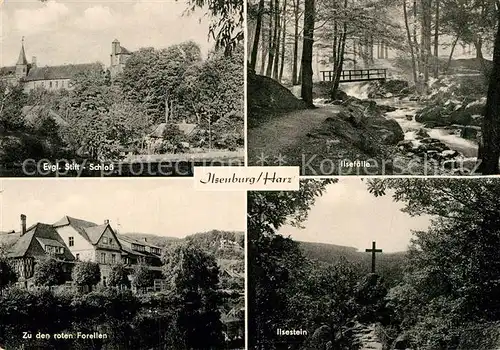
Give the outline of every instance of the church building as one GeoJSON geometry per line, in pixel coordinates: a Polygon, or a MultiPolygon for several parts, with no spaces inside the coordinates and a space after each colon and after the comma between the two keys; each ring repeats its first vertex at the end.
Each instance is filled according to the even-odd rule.
{"type": "MultiPolygon", "coordinates": [[[[90,71],[101,72],[105,72],[105,67],[99,63],[77,64],[68,64],[57,66],[51,66],[39,67],[35,55],[29,63],[25,52],[24,39],[23,39],[18,59],[15,66],[5,67],[0,68],[0,81],[5,81],[12,84],[22,84],[26,93],[39,87],[49,90],[72,89],[72,80],[79,74],[90,71]]],[[[128,50],[120,45],[119,41],[115,39],[112,43],[110,58],[110,65],[109,70],[112,77],[122,72],[127,60],[132,53],[128,50]]]]}

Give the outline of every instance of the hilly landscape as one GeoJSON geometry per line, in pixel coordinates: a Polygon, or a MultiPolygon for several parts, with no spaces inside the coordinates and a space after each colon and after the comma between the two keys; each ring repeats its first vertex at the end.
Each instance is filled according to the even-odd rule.
{"type": "MultiPolygon", "coordinates": [[[[338,264],[342,259],[356,266],[359,274],[368,274],[371,269],[371,253],[364,252],[352,247],[323,243],[304,242],[299,241],[300,248],[305,256],[309,259],[329,264],[338,264]]],[[[401,280],[403,273],[403,269],[406,252],[383,253],[377,253],[376,260],[376,272],[384,278],[388,286],[394,286],[401,280]]]]}

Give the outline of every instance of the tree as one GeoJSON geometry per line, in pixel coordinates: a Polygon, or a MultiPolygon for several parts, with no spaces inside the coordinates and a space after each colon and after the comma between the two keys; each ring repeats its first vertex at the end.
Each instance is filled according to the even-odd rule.
{"type": "Polygon", "coordinates": [[[101,274],[99,264],[94,262],[86,261],[77,262],[73,268],[72,273],[72,278],[75,284],[79,286],[88,286],[91,291],[93,289],[91,288],[101,281],[101,274]]]}
{"type": "Polygon", "coordinates": [[[304,34],[302,50],[302,59],[301,63],[302,73],[301,77],[302,81],[301,92],[301,96],[308,106],[313,107],[313,96],[312,92],[313,88],[313,76],[312,61],[313,53],[314,35],[315,13],[315,5],[314,0],[305,0],[304,21],[304,34]]]}
{"type": "Polygon", "coordinates": [[[428,348],[457,348],[460,332],[471,322],[487,322],[500,320],[500,260],[497,249],[500,242],[500,223],[498,214],[500,207],[497,199],[500,192],[500,183],[493,179],[484,178],[471,181],[459,179],[435,179],[431,181],[419,179],[373,180],[368,181],[368,190],[377,196],[390,192],[394,200],[405,203],[403,210],[411,215],[429,215],[434,218],[428,231],[416,232],[408,253],[403,282],[397,287],[389,292],[389,303],[401,328],[409,332],[417,347],[424,345],[428,348]]]}
{"type": "Polygon", "coordinates": [[[179,344],[181,348],[193,349],[208,348],[220,348],[223,342],[222,327],[220,316],[221,299],[218,292],[219,278],[219,269],[213,256],[209,255],[199,248],[189,243],[175,246],[165,252],[164,259],[163,273],[167,281],[171,286],[179,306],[176,313],[177,327],[185,344],[179,344]]]}
{"type": "MultiPolygon", "coordinates": [[[[186,71],[190,66],[201,62],[201,51],[199,46],[191,41],[173,45],[165,49],[157,50],[153,48],[143,48],[133,53],[128,60],[123,72],[117,83],[119,84],[127,100],[143,108],[153,124],[155,124],[165,121],[166,109],[166,103],[167,99],[171,103],[177,103],[182,100],[179,95],[179,87],[184,83],[184,75],[186,71]]],[[[174,104],[173,107],[182,118],[182,113],[189,115],[186,111],[181,110],[179,105],[174,104]]]]}
{"type": "Polygon", "coordinates": [[[129,278],[128,279],[129,272],[126,266],[122,264],[115,264],[111,266],[110,272],[108,278],[108,282],[109,286],[118,287],[130,287],[131,284],[129,278]]]}
{"type": "Polygon", "coordinates": [[[16,282],[17,280],[17,275],[15,271],[12,267],[7,259],[3,257],[0,257],[0,291],[11,284],[16,282]]]}
{"type": "Polygon", "coordinates": [[[0,126],[7,130],[18,130],[24,127],[25,122],[22,116],[22,108],[26,103],[27,97],[24,93],[21,85],[16,85],[12,86],[8,85],[4,82],[0,82],[0,126]]]}
{"type": "Polygon", "coordinates": [[[497,0],[497,31],[495,39],[493,58],[493,67],[490,76],[485,114],[482,127],[482,147],[479,158],[481,162],[478,170],[484,175],[491,175],[499,173],[500,143],[500,59],[500,5],[497,0]]]}
{"type": "Polygon", "coordinates": [[[146,265],[142,264],[134,265],[131,276],[132,281],[132,285],[138,290],[145,292],[147,288],[153,286],[154,277],[151,270],[146,265]]]}
{"type": "Polygon", "coordinates": [[[63,269],[63,262],[50,257],[39,261],[35,265],[33,279],[34,284],[40,286],[52,286],[64,284],[66,280],[65,273],[63,269]]]}
{"type": "Polygon", "coordinates": [[[248,295],[249,305],[249,347],[256,348],[260,339],[274,338],[276,326],[284,324],[284,320],[290,319],[291,315],[296,309],[291,310],[289,306],[290,300],[289,286],[295,285],[293,276],[307,274],[302,267],[305,262],[297,243],[276,233],[277,229],[286,223],[299,226],[301,222],[307,218],[309,208],[314,204],[316,197],[324,193],[326,186],[335,181],[331,180],[318,181],[314,180],[302,180],[299,191],[261,191],[248,193],[247,230],[249,245],[248,249],[249,263],[248,267],[249,285],[248,295]]]}
{"type": "Polygon", "coordinates": [[[218,1],[216,0],[190,0],[188,3],[192,12],[195,8],[207,9],[213,20],[209,28],[209,35],[215,39],[217,49],[222,48],[226,55],[231,55],[234,49],[244,38],[244,31],[243,27],[244,19],[244,14],[243,1],[239,0],[218,1]]]}

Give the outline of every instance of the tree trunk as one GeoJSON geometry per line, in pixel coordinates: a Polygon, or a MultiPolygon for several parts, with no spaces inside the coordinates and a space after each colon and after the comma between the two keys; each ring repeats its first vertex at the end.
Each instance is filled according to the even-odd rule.
{"type": "Polygon", "coordinates": [[[484,175],[494,175],[499,173],[500,141],[500,53],[500,9],[498,12],[498,20],[497,31],[495,39],[493,59],[493,67],[490,75],[485,115],[482,127],[482,139],[481,162],[478,171],[484,175]]]}
{"type": "Polygon", "coordinates": [[[295,85],[299,84],[298,77],[298,52],[299,30],[299,18],[300,6],[300,2],[299,0],[295,0],[296,2],[294,5],[294,41],[293,54],[292,77],[292,84],[295,85]]]}
{"type": "Polygon", "coordinates": [[[434,70],[433,74],[434,78],[438,78],[439,74],[439,28],[440,24],[439,20],[440,12],[440,0],[436,0],[435,24],[434,39],[434,70]]]}
{"type": "Polygon", "coordinates": [[[274,48],[275,48],[274,58],[273,73],[273,78],[278,81],[279,67],[280,52],[281,38],[282,24],[280,18],[281,20],[281,12],[279,6],[279,0],[276,0],[275,9],[276,13],[275,20],[277,31],[276,29],[277,34],[275,40],[274,48]]]}
{"type": "Polygon", "coordinates": [[[410,26],[409,28],[407,9],[406,4],[406,0],[403,0],[403,4],[404,18],[407,36],[411,56],[412,64],[412,70],[414,83],[417,84],[417,70],[415,57],[412,39],[411,40],[410,26]]]}
{"type": "Polygon", "coordinates": [[[282,80],[285,62],[285,58],[286,38],[286,33],[287,35],[286,28],[286,18],[287,0],[284,0],[283,11],[283,31],[282,38],[281,59],[281,64],[279,74],[279,81],[281,82],[282,80]]]}
{"type": "Polygon", "coordinates": [[[301,96],[308,106],[313,107],[313,97],[312,93],[313,89],[313,79],[312,60],[313,52],[314,34],[315,12],[315,0],[305,0],[304,23],[304,32],[302,56],[301,62],[302,76],[301,96]]]}
{"type": "Polygon", "coordinates": [[[445,73],[447,73],[450,67],[452,59],[454,52],[455,49],[459,39],[460,39],[460,35],[461,34],[457,35],[452,45],[452,46],[445,71],[445,73]]]}
{"type": "Polygon", "coordinates": [[[270,77],[272,73],[272,66],[274,62],[274,48],[276,37],[276,23],[274,23],[274,4],[273,0],[270,0],[270,5],[269,24],[270,22],[269,30],[268,63],[267,62],[266,76],[270,77]]]}
{"type": "Polygon", "coordinates": [[[260,0],[259,3],[255,30],[251,56],[249,67],[250,69],[255,70],[256,66],[257,55],[258,51],[260,35],[261,35],[262,19],[264,8],[264,0],[260,0]]]}
{"type": "MultiPolygon", "coordinates": [[[[264,75],[265,71],[266,64],[267,50],[266,50],[268,47],[266,39],[266,31],[264,30],[262,30],[262,47],[261,58],[260,75],[264,75]]],[[[264,23],[264,15],[266,14],[262,13],[262,20],[264,23]]]]}
{"type": "Polygon", "coordinates": [[[338,90],[340,82],[341,74],[342,74],[344,58],[345,48],[347,33],[347,23],[344,23],[344,31],[341,36],[340,41],[341,45],[340,46],[338,57],[337,66],[336,68],[334,80],[331,91],[332,99],[335,99],[336,93],[338,90]]]}

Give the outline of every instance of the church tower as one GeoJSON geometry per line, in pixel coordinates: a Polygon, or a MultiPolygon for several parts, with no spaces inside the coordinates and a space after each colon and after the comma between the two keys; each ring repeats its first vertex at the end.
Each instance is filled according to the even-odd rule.
{"type": "Polygon", "coordinates": [[[16,72],[15,74],[17,79],[21,79],[26,77],[28,72],[28,60],[27,62],[24,46],[24,36],[22,40],[22,45],[18,60],[16,64],[16,72]]]}

